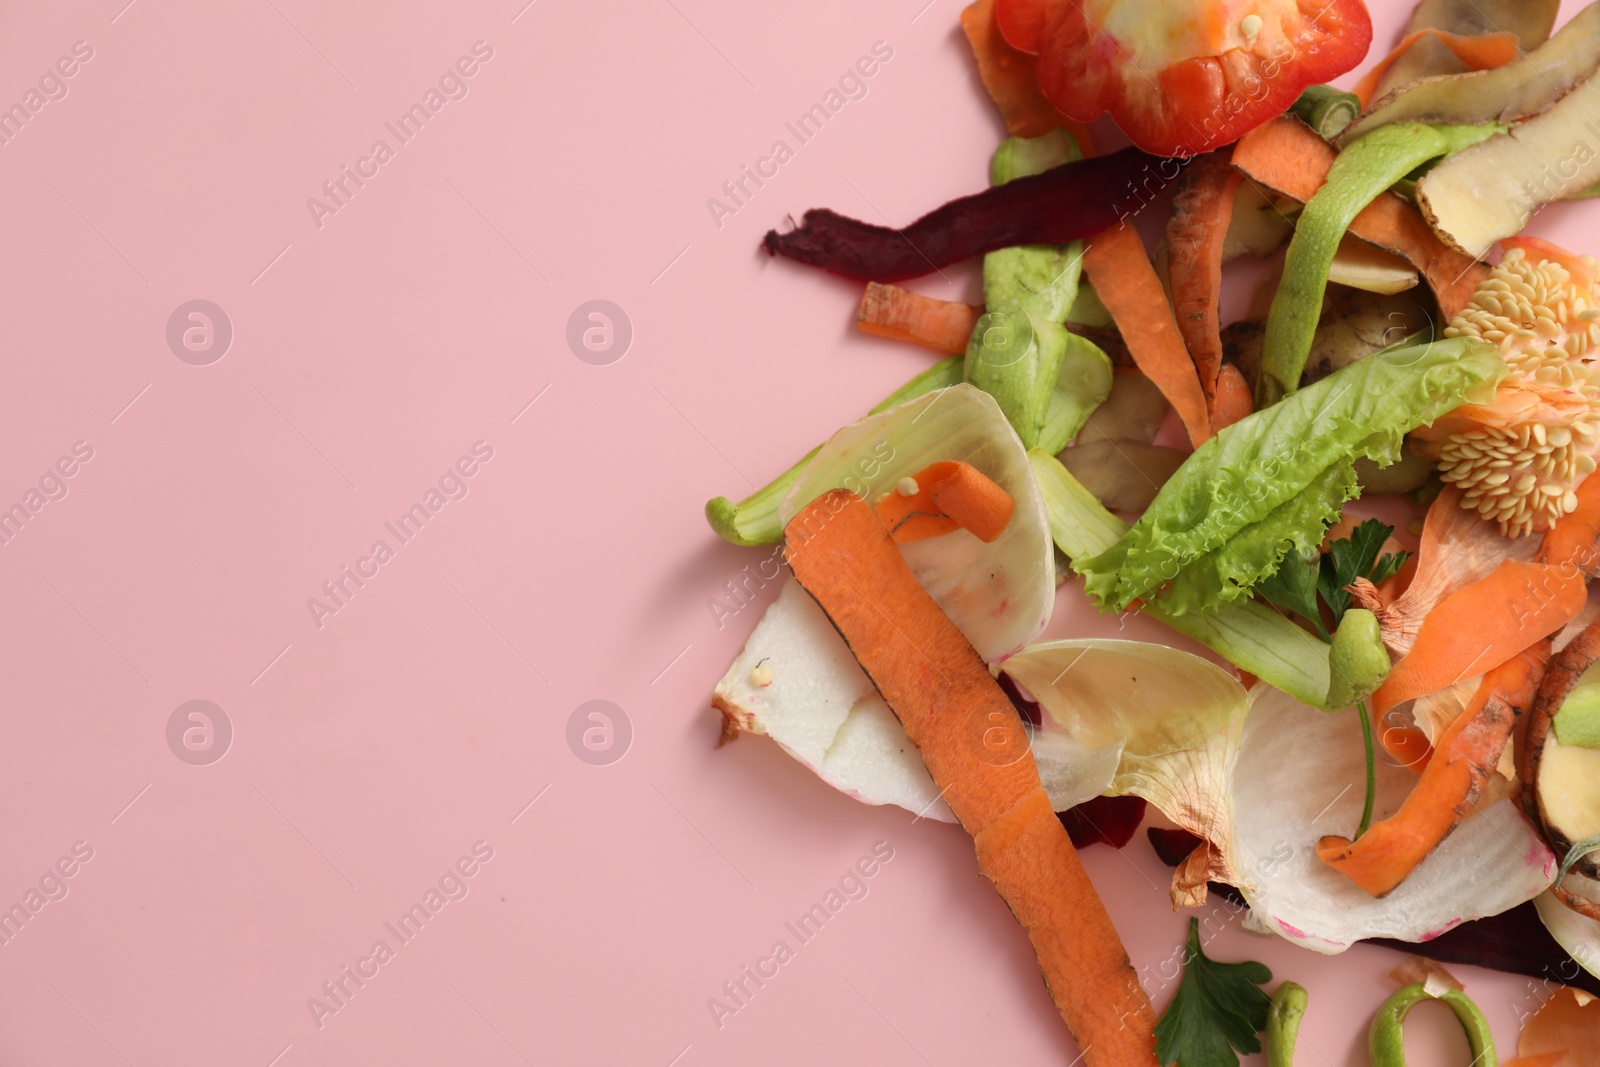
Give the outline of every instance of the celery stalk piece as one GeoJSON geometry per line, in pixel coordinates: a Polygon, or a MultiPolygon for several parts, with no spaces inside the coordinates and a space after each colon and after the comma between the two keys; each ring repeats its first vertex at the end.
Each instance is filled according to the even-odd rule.
{"type": "Polygon", "coordinates": [[[1043,422],[1038,434],[1038,448],[1052,454],[1059,453],[1074,440],[1092,414],[1109,397],[1113,383],[1113,369],[1109,357],[1096,345],[1079,335],[1068,333],[1056,385],[1049,398],[1043,422]]]}
{"type": "MultiPolygon", "coordinates": [[[[994,251],[984,256],[983,279],[986,306],[993,311],[1014,305],[1035,316],[1053,323],[1064,323],[1075,302],[1081,276],[1082,242],[1073,242],[1065,245],[1045,244],[1018,246],[994,251]]],[[[1035,138],[1009,138],[998,147],[991,160],[990,184],[999,185],[1083,158],[1075,139],[1063,129],[1035,138]]]]}
{"type": "Polygon", "coordinates": [[[1331,265],[1340,242],[1353,220],[1367,205],[1419,165],[1493,136],[1500,128],[1492,124],[1473,127],[1435,127],[1407,122],[1381,127],[1349,144],[1336,158],[1323,185],[1305,206],[1289,245],[1282,278],[1268,314],[1260,373],[1256,385],[1256,409],[1264,410],[1297,388],[1320,316],[1331,265]]]}
{"type": "Polygon", "coordinates": [[[985,313],[974,327],[965,357],[964,380],[990,394],[999,405],[1026,448],[1040,445],[1040,435],[1061,375],[1072,335],[1062,326],[1012,305],[985,313]]]}
{"type": "MultiPolygon", "coordinates": [[[[1146,604],[1142,611],[1214,650],[1235,665],[1306,704],[1320,706],[1328,694],[1330,675],[1328,646],[1270,607],[1255,601],[1234,601],[1209,614],[1168,615],[1156,604],[1146,604]]],[[[1055,545],[1071,560],[1096,557],[1112,548],[1128,530],[1128,525],[1101,505],[1054,456],[1037,449],[1028,453],[1045,502],[1055,545]]]]}
{"type": "MultiPolygon", "coordinates": [[[[768,485],[736,504],[724,496],[707,501],[705,512],[709,525],[723,539],[740,546],[757,546],[777,543],[782,538],[783,528],[779,513],[780,503],[820,449],[820,444],[768,485]]],[[[963,358],[952,356],[923,371],[871,409],[868,415],[875,415],[903,403],[939,389],[958,384],[963,380],[963,358]]]]}
{"type": "Polygon", "coordinates": [[[990,170],[990,185],[1002,185],[1020,177],[1031,176],[1065,163],[1078,161],[1084,157],[1076,141],[1067,131],[1058,129],[1036,138],[1007,138],[996,150],[991,159],[990,170]]]}
{"type": "MultiPolygon", "coordinates": [[[[985,255],[983,269],[985,299],[989,313],[977,322],[967,349],[966,380],[994,396],[1027,447],[1044,446],[1054,453],[1065,447],[1109,392],[1111,366],[1102,352],[1061,329],[1080,302],[1082,242],[1063,245],[1023,245],[999,250],[985,255]]],[[[1038,139],[1011,138],[999,145],[991,162],[991,180],[996,186],[1082,157],[1075,140],[1059,129],[1038,139]]],[[[1086,302],[1083,313],[1092,316],[1095,308],[1086,302]]]]}

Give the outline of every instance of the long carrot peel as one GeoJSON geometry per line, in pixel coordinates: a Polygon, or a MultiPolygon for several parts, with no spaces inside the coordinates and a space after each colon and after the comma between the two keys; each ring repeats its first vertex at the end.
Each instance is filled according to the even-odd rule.
{"type": "Polygon", "coordinates": [[[956,461],[939,461],[907,478],[877,501],[873,508],[895,542],[904,543],[942,535],[964,528],[985,543],[993,542],[1004,531],[1014,511],[1015,501],[1007,491],[969,464],[956,461]]]}
{"type": "Polygon", "coordinates": [[[1224,241],[1232,216],[1235,194],[1244,176],[1229,164],[1230,147],[1197,158],[1185,170],[1167,228],[1168,273],[1177,325],[1194,363],[1202,389],[1214,415],[1219,373],[1223,362],[1219,305],[1224,241]]]}
{"type": "Polygon", "coordinates": [[[1139,369],[1156,385],[1178,413],[1195,447],[1211,436],[1207,399],[1164,290],[1136,231],[1126,220],[1088,239],[1083,265],[1100,299],[1110,313],[1139,369]]]}
{"type": "MultiPolygon", "coordinates": [[[[1351,223],[1350,232],[1367,242],[1397,254],[1420,270],[1437,298],[1444,318],[1450,319],[1470,302],[1479,284],[1488,277],[1489,268],[1447,245],[1433,230],[1416,207],[1392,193],[1385,193],[1362,210],[1351,223]]],[[[1337,151],[1298,119],[1283,115],[1249,132],[1235,145],[1231,163],[1249,178],[1270,191],[1305,203],[1324,183],[1337,151]]]]}
{"type": "Polygon", "coordinates": [[[870,282],[863,293],[857,315],[857,326],[862,332],[918,344],[938,352],[954,355],[965,354],[970,334],[984,309],[973,305],[933,298],[892,285],[870,282]]]}
{"type": "Polygon", "coordinates": [[[959,821],[974,839],[979,868],[992,882],[1032,940],[1046,985],[1090,1067],[1155,1067],[1155,1014],[1108,914],[1044,792],[1019,716],[972,646],[917,581],[873,510],[856,495],[836,489],[818,498],[792,519],[786,530],[788,559],[796,578],[830,618],[905,729],[959,821]]]}
{"type": "Polygon", "coordinates": [[[1373,896],[1383,896],[1395,888],[1475,807],[1496,767],[1519,716],[1529,707],[1551,650],[1551,642],[1545,637],[1485,674],[1471,704],[1445,731],[1411,794],[1393,816],[1373,826],[1355,842],[1339,836],[1326,836],[1318,844],[1318,857],[1373,896]]]}
{"type": "Polygon", "coordinates": [[[1038,137],[1058,127],[1067,129],[1074,137],[1085,155],[1093,155],[1086,128],[1058,111],[1040,92],[1037,81],[1037,57],[1012,47],[1001,34],[996,19],[996,0],[979,0],[962,10],[961,23],[977,63],[980,80],[998,108],[1010,134],[1019,137],[1038,137]]]}
{"type": "Polygon", "coordinates": [[[1373,713],[1380,717],[1401,703],[1440,690],[1459,681],[1497,667],[1573,619],[1586,604],[1586,585],[1582,573],[1570,565],[1528,563],[1507,559],[1488,576],[1461,589],[1446,598],[1425,618],[1410,652],[1399,661],[1372,697],[1373,713]]]}

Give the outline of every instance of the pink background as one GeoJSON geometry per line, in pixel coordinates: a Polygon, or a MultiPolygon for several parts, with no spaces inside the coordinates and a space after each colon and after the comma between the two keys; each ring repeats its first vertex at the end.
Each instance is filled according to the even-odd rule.
{"type": "MultiPolygon", "coordinates": [[[[958,0],[752,4],[689,0],[319,4],[305,0],[7,3],[0,15],[0,103],[17,100],[80,39],[94,55],[0,153],[0,190],[9,206],[0,274],[7,358],[0,412],[0,505],[19,501],[80,440],[94,455],[0,552],[6,742],[0,749],[0,905],[18,901],[79,840],[94,854],[0,954],[0,1061],[9,1064],[683,1063],[1068,1063],[1075,1055],[1006,908],[979,877],[960,831],[834,794],[761,738],[718,751],[708,694],[776,587],[718,627],[706,603],[758,555],[717,542],[699,513],[710,495],[742,496],[927,363],[924,353],[854,335],[855,287],[757,254],[761,232],[813,204],[900,222],[981,184],[998,128],[957,32],[958,0]],[[895,855],[848,908],[719,1030],[705,1003],[879,840],[895,855]],[[715,226],[705,202],[770,144],[880,39],[894,57],[739,213],[715,226]],[[466,88],[319,228],[305,202],[376,141],[477,40],[494,49],[466,88]],[[367,549],[478,440],[494,449],[467,487],[319,628],[305,602],[367,549]],[[454,901],[319,1028],[306,1001],[352,964],[477,841],[494,851],[454,901]],[[632,749],[608,767],[582,763],[566,743],[567,717],[589,699],[613,700],[632,721],[632,749]],[[593,298],[625,308],[635,336],[620,362],[590,366],[567,349],[568,315],[593,298]],[[222,306],[235,334],[221,361],[189,366],[167,349],[168,316],[194,298],[222,306]],[[235,736],[221,761],[194,767],[167,747],[168,716],[192,698],[223,707],[235,736]]],[[[1312,990],[1301,1062],[1363,1063],[1362,1035],[1397,954],[1366,947],[1329,960],[1228,929],[1212,945],[1222,958],[1258,957],[1312,990]]],[[[1166,873],[1140,838],[1122,854],[1098,847],[1085,857],[1138,963],[1155,966],[1178,946],[1185,922],[1165,906],[1166,873]]],[[[1462,969],[1508,1047],[1526,981],[1462,969]]],[[[1549,213],[1535,229],[1596,250],[1594,206],[1549,213]]],[[[1086,632],[1088,611],[1066,594],[1052,632],[1086,632]]],[[[941,295],[976,295],[973,272],[926,284],[941,295]]],[[[1439,1036],[1430,1058],[1464,1062],[1460,1037],[1439,1036]]],[[[1405,10],[1374,11],[1386,48],[1405,10]]]]}

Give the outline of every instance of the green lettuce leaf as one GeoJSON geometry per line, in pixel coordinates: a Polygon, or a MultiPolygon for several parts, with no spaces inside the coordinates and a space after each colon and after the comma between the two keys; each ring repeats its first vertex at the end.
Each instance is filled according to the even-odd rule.
{"type": "Polygon", "coordinates": [[[1134,600],[1159,600],[1172,615],[1212,611],[1224,603],[1248,596],[1253,585],[1273,574],[1289,549],[1305,550],[1317,544],[1344,502],[1359,492],[1351,464],[1360,456],[1385,466],[1397,459],[1405,432],[1436,419],[1471,397],[1486,399],[1507,370],[1494,345],[1469,338],[1452,339],[1385,350],[1342,370],[1229,427],[1202,445],[1163,487],[1139,521],[1111,550],[1079,562],[1089,594],[1106,610],[1125,610],[1134,600]],[[1157,592],[1171,583],[1171,592],[1157,599],[1157,592]]]}

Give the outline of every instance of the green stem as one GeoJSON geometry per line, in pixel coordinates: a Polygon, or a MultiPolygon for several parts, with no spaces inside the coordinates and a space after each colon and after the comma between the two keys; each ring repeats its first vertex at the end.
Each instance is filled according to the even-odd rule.
{"type": "MultiPolygon", "coordinates": [[[[722,496],[706,502],[705,513],[709,524],[718,535],[731,543],[743,546],[757,546],[777,543],[782,538],[783,526],[779,511],[781,503],[821,447],[820,444],[772,482],[737,504],[722,496]]],[[[936,390],[962,383],[964,356],[952,356],[923,371],[870,410],[869,415],[874,415],[936,390]]]]}
{"type": "Polygon", "coordinates": [[[1284,981],[1273,994],[1265,1036],[1265,1049],[1268,1067],[1292,1067],[1299,1029],[1308,1004],[1308,993],[1303,987],[1292,981],[1284,981]]]}
{"type": "Polygon", "coordinates": [[[1369,713],[1364,699],[1357,702],[1357,707],[1363,734],[1366,774],[1365,798],[1361,819],[1353,839],[1359,839],[1369,828],[1375,803],[1376,783],[1374,737],[1369,713]]]}
{"type": "Polygon", "coordinates": [[[1313,85],[1306,88],[1290,109],[1323,138],[1331,141],[1356,119],[1361,109],[1360,99],[1353,94],[1335,88],[1329,85],[1313,85]]]}

